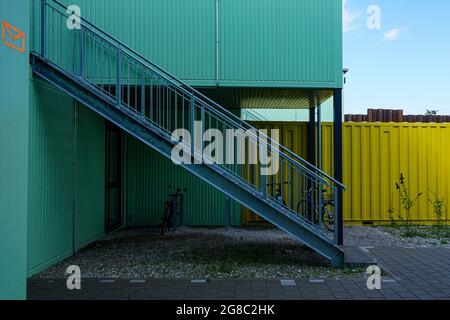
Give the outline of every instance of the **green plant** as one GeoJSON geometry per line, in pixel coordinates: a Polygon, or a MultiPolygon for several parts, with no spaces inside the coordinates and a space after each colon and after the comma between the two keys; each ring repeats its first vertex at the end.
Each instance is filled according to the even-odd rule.
{"type": "Polygon", "coordinates": [[[391,227],[395,227],[396,225],[394,217],[395,211],[395,209],[393,203],[393,199],[394,195],[392,193],[390,197],[389,209],[387,211],[388,215],[389,213],[390,225],[391,227]]]}
{"type": "Polygon", "coordinates": [[[414,206],[417,201],[422,195],[424,193],[419,193],[414,199],[411,195],[406,182],[406,177],[401,172],[399,181],[396,184],[396,188],[400,196],[402,207],[406,213],[406,220],[401,216],[399,214],[399,218],[405,222],[406,229],[405,236],[409,236],[418,232],[412,232],[411,214],[411,210],[414,206]]]}
{"type": "Polygon", "coordinates": [[[436,217],[436,224],[435,226],[437,230],[437,235],[439,239],[441,239],[443,228],[444,230],[444,216],[446,213],[446,205],[445,200],[439,197],[436,193],[430,190],[430,192],[433,196],[429,201],[432,206],[433,210],[433,211],[436,217]]]}

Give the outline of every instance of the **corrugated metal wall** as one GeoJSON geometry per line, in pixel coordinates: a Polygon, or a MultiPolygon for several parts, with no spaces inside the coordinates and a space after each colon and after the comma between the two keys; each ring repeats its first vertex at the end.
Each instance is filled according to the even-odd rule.
{"type": "Polygon", "coordinates": [[[105,120],[95,113],[80,104],[77,104],[78,117],[77,134],[77,164],[76,207],[77,218],[75,227],[76,233],[75,242],[78,249],[103,236],[105,224],[105,120]]]}
{"type": "Polygon", "coordinates": [[[30,131],[29,176],[28,251],[28,273],[32,274],[41,270],[55,262],[72,254],[72,218],[73,196],[73,139],[74,135],[73,114],[73,100],[55,89],[39,81],[32,81],[30,97],[30,131]]]}
{"type": "Polygon", "coordinates": [[[233,84],[237,86],[247,85],[241,81],[247,81],[252,83],[269,82],[266,86],[273,85],[287,87],[291,86],[329,88],[342,87],[342,1],[332,0],[221,0],[221,45],[220,49],[221,57],[221,73],[220,78],[228,85],[233,84]]]}
{"type": "Polygon", "coordinates": [[[435,219],[432,208],[428,200],[432,197],[431,191],[436,193],[445,200],[448,206],[450,199],[450,165],[449,161],[450,139],[450,124],[387,124],[344,124],[344,182],[349,189],[345,194],[345,213],[344,218],[347,222],[360,223],[364,221],[385,222],[390,221],[388,210],[391,206],[397,210],[394,217],[397,221],[399,213],[405,218],[405,211],[399,212],[400,200],[395,185],[402,173],[406,176],[411,194],[424,193],[411,212],[411,219],[425,223],[432,223],[435,219]]]}
{"type": "MultiPolygon", "coordinates": [[[[301,156],[306,157],[307,153],[307,125],[300,125],[297,123],[279,123],[267,122],[263,124],[259,122],[251,123],[258,128],[271,130],[276,129],[280,130],[280,143],[287,148],[288,148],[301,156]]],[[[265,221],[257,215],[246,208],[242,206],[242,222],[244,225],[259,224],[265,221]]]]}
{"type": "MultiPolygon", "coordinates": [[[[198,225],[221,226],[226,225],[225,206],[225,196],[202,180],[191,174],[181,167],[173,164],[170,160],[132,137],[128,136],[126,140],[127,146],[127,209],[127,225],[132,226],[147,226],[160,224],[163,210],[163,206],[168,194],[168,185],[172,184],[188,190],[185,200],[185,207],[184,224],[198,226],[198,225]]],[[[233,225],[239,225],[241,221],[240,205],[232,205],[233,213],[233,225]]]]}
{"type": "MultiPolygon", "coordinates": [[[[2,43],[0,47],[0,167],[1,176],[0,181],[0,300],[23,300],[27,298],[26,289],[27,238],[28,190],[29,120],[29,107],[28,103],[30,68],[28,55],[20,53],[2,43]]],[[[26,33],[25,46],[28,51],[30,23],[28,19],[30,14],[30,1],[0,1],[0,19],[13,25],[26,33]]],[[[5,30],[3,39],[10,41],[11,39],[5,30]]],[[[20,47],[20,40],[12,42],[20,47]]]]}
{"type": "MultiPolygon", "coordinates": [[[[216,86],[218,79],[221,86],[331,88],[342,87],[342,0],[219,0],[219,22],[216,18],[216,0],[61,0],[65,5],[78,4],[81,8],[83,16],[178,77],[198,86],[216,86]],[[217,23],[219,27],[219,39],[216,35],[217,23]],[[218,39],[219,50],[215,47],[218,39]]],[[[38,23],[39,0],[33,0],[35,5],[34,23],[38,23]]],[[[38,48],[38,34],[34,32],[34,49],[38,48]]]]}
{"type": "Polygon", "coordinates": [[[140,53],[149,58],[155,63],[182,79],[192,81],[197,84],[214,84],[216,77],[216,14],[215,0],[125,0],[64,0],[61,2],[67,5],[75,4],[80,6],[83,17],[93,22],[99,27],[111,34],[140,53]]]}
{"type": "MultiPolygon", "coordinates": [[[[450,164],[448,160],[450,147],[450,124],[345,123],[343,127],[344,183],[348,189],[344,194],[344,220],[347,225],[359,225],[365,222],[372,222],[376,224],[390,223],[390,216],[388,211],[391,207],[397,209],[393,217],[398,222],[400,214],[405,219],[405,212],[400,209],[400,198],[394,186],[402,172],[407,178],[411,194],[424,193],[411,212],[411,218],[415,221],[424,224],[431,224],[435,222],[435,216],[428,200],[433,197],[433,192],[446,201],[447,207],[450,203],[450,164]]],[[[253,124],[260,128],[282,128],[283,135],[282,144],[306,158],[307,123],[269,123],[263,124],[257,122],[253,124]]],[[[327,122],[323,127],[323,167],[325,172],[333,175],[333,125],[327,122]]],[[[257,216],[243,209],[243,222],[249,224],[262,222],[257,216]]]]}
{"type": "Polygon", "coordinates": [[[78,105],[78,126],[74,125],[75,108],[73,99],[39,80],[31,80],[30,109],[29,195],[28,212],[28,274],[32,275],[42,270],[73,253],[73,246],[79,248],[104,234],[104,123],[102,119],[84,107],[78,105]],[[75,235],[73,233],[73,209],[75,205],[76,212],[75,235]],[[74,180],[74,163],[76,170],[76,184],[74,180]]]}

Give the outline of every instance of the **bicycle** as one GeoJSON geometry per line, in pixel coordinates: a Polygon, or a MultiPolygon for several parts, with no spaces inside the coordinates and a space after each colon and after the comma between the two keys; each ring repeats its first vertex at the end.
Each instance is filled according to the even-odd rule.
{"type": "Polygon", "coordinates": [[[176,187],[172,185],[168,185],[168,190],[172,189],[176,192],[168,194],[168,200],[164,204],[162,222],[160,226],[160,232],[162,236],[168,231],[175,231],[178,223],[182,221],[181,220],[183,213],[184,195],[187,191],[187,189],[181,189],[176,187]],[[178,221],[178,216],[180,218],[178,221]]]}
{"type": "MultiPolygon", "coordinates": [[[[321,217],[319,215],[318,205],[314,206],[314,224],[318,225],[321,222],[329,232],[334,232],[334,198],[331,194],[328,198],[322,195],[327,193],[327,189],[323,189],[322,194],[321,217]],[[320,217],[321,221],[318,221],[320,217]]],[[[297,205],[297,213],[310,222],[312,217],[308,217],[311,206],[313,202],[314,192],[318,190],[317,188],[310,188],[309,190],[304,192],[307,196],[307,199],[300,200],[297,205]]],[[[277,182],[266,184],[267,187],[275,187],[275,193],[274,197],[277,202],[287,207],[287,204],[283,197],[282,192],[282,187],[285,185],[289,186],[291,183],[288,181],[281,183],[277,182]]]]}
{"type": "MultiPolygon", "coordinates": [[[[328,231],[333,232],[334,230],[334,198],[332,195],[328,198],[324,197],[322,199],[322,204],[320,210],[321,218],[319,215],[318,205],[314,205],[314,224],[319,225],[319,217],[322,223],[328,231]]],[[[318,189],[309,188],[309,190],[304,192],[307,194],[307,199],[302,200],[298,202],[297,207],[297,212],[301,215],[308,220],[312,220],[312,218],[308,217],[308,213],[313,202],[314,195],[314,191],[317,191],[318,189]]],[[[327,193],[327,189],[322,189],[322,196],[327,193]]]]}

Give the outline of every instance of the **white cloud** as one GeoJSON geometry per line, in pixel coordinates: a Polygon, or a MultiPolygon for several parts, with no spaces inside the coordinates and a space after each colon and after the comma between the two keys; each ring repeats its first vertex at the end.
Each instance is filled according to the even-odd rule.
{"type": "Polygon", "coordinates": [[[360,14],[353,9],[348,6],[348,0],[343,0],[343,30],[344,32],[348,32],[355,31],[358,27],[357,25],[353,25],[353,24],[360,16],[360,14]]]}
{"type": "Polygon", "coordinates": [[[384,38],[382,38],[386,41],[394,41],[399,39],[401,35],[407,32],[407,28],[394,28],[389,30],[384,33],[384,38]]]}

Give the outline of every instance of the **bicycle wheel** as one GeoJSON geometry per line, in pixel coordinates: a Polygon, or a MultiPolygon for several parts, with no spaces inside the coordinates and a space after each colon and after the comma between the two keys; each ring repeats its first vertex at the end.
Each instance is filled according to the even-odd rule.
{"type": "Polygon", "coordinates": [[[164,206],[164,212],[161,225],[160,226],[160,234],[163,235],[166,233],[169,228],[171,220],[171,204],[168,202],[166,202],[164,206]]]}
{"type": "Polygon", "coordinates": [[[332,203],[327,203],[322,206],[322,222],[328,231],[332,232],[334,231],[334,204],[332,203]]]}

